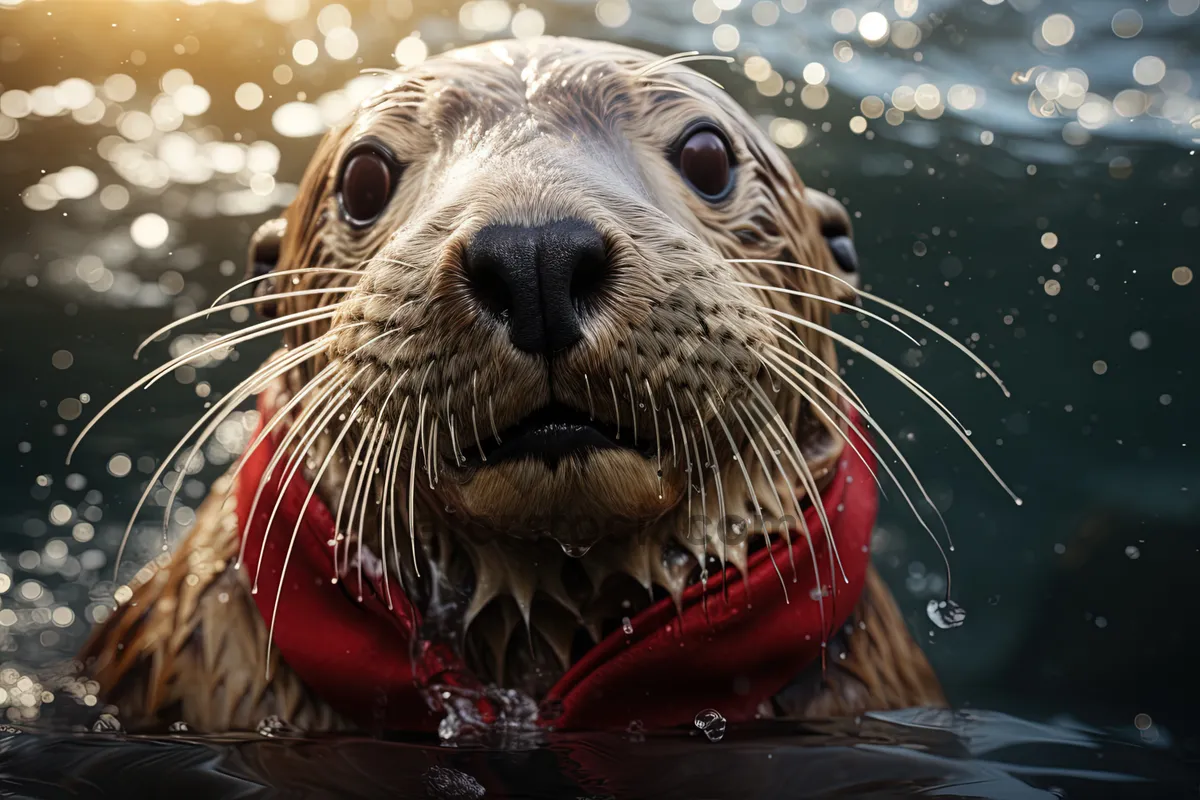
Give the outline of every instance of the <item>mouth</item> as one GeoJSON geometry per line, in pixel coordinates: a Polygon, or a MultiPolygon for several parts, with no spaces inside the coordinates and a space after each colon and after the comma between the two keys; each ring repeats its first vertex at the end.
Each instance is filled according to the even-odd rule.
{"type": "Polygon", "coordinates": [[[636,452],[648,458],[645,445],[635,440],[631,430],[592,418],[589,414],[560,403],[552,402],[528,415],[496,436],[481,443],[484,458],[474,447],[467,454],[467,466],[481,467],[525,459],[540,461],[552,468],[567,459],[581,459],[592,453],[604,450],[622,449],[636,452]]]}

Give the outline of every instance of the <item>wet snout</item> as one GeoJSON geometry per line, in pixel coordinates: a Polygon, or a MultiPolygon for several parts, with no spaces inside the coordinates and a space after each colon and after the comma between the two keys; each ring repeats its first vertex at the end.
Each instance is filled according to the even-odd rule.
{"type": "Polygon", "coordinates": [[[475,234],[464,250],[464,269],[472,294],[485,312],[507,327],[511,342],[520,351],[549,358],[571,348],[583,338],[583,324],[610,271],[608,251],[603,235],[594,225],[579,219],[562,219],[539,225],[488,224],[475,234]]]}

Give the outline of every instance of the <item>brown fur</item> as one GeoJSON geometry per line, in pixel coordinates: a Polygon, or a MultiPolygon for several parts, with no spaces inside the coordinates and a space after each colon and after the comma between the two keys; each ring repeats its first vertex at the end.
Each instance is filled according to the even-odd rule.
{"type": "MultiPolygon", "coordinates": [[[[294,349],[328,335],[328,346],[283,377],[291,393],[325,380],[290,417],[294,425],[341,397],[357,399],[363,411],[318,486],[331,509],[352,483],[350,452],[363,445],[380,472],[366,487],[380,502],[343,532],[360,539],[406,580],[419,604],[430,579],[477,587],[462,617],[466,654],[483,676],[537,692],[514,676],[565,670],[577,627],[598,639],[606,622],[647,605],[655,589],[677,598],[715,556],[744,571],[751,541],[784,534],[768,521],[784,517],[830,473],[843,444],[831,386],[772,392],[771,348],[802,347],[796,361],[830,372],[836,365],[833,342],[818,331],[771,314],[774,309],[825,327],[833,304],[740,285],[764,284],[848,302],[852,294],[821,235],[823,221],[849,222],[839,203],[807,191],[786,159],[733,101],[691,71],[616,45],[543,37],[456,50],[400,75],[322,142],[287,213],[277,270],[330,267],[358,270],[357,279],[315,270],[287,284],[287,289],[354,286],[349,293],[282,297],[275,310],[286,315],[337,303],[334,317],[289,328],[284,337],[294,349]],[[590,221],[605,237],[612,271],[598,307],[589,314],[582,343],[555,358],[554,368],[512,347],[503,327],[482,316],[466,287],[461,252],[477,230],[492,223],[531,225],[568,217],[590,221]],[[466,469],[455,454],[518,421],[551,398],[661,440],[657,459],[620,449],[553,470],[533,461],[466,469]],[[345,151],[366,135],[381,141],[408,166],[383,218],[362,231],[341,223],[333,186],[345,151]],[[730,199],[711,205],[690,192],[665,154],[691,120],[712,119],[729,135],[738,177],[730,199]],[[752,519],[750,538],[730,543],[716,521],[690,537],[690,516],[717,520],[728,514],[752,519]],[[405,532],[433,576],[423,585],[386,532],[389,521],[405,532]],[[794,448],[813,480],[762,457],[758,446],[794,448]],[[827,274],[763,264],[729,264],[731,258],[797,261],[827,274]],[[577,562],[583,578],[550,537],[591,550],[577,562]],[[408,480],[383,485],[390,459],[403,479],[416,463],[410,503],[408,480]],[[601,522],[590,535],[577,532],[580,517],[601,522]],[[789,439],[768,432],[768,419],[777,420],[789,439]],[[410,437],[382,456],[399,430],[410,437]],[[515,635],[522,617],[530,638],[515,635]]],[[[322,730],[339,723],[285,668],[264,683],[263,627],[240,573],[227,569],[237,532],[225,524],[214,492],[189,537],[168,563],[144,570],[132,599],[99,631],[86,652],[109,699],[139,721],[182,717],[206,729],[246,727],[270,712],[322,730]]],[[[795,710],[825,713],[943,702],[936,681],[873,571],[844,655],[795,710]]],[[[308,477],[331,449],[338,423],[311,442],[308,477]]]]}

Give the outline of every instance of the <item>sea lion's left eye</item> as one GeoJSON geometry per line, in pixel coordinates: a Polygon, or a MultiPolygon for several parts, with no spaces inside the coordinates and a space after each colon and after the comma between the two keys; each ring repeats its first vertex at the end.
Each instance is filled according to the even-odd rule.
{"type": "Polygon", "coordinates": [[[394,160],[376,145],[366,145],[353,149],[344,160],[338,182],[337,196],[342,214],[346,220],[356,227],[367,226],[376,220],[382,213],[390,199],[399,173],[394,160]]]}
{"type": "Polygon", "coordinates": [[[727,195],[733,184],[732,159],[727,141],[714,127],[703,125],[689,130],[681,140],[677,150],[676,163],[680,173],[698,194],[710,202],[719,201],[727,195]]]}

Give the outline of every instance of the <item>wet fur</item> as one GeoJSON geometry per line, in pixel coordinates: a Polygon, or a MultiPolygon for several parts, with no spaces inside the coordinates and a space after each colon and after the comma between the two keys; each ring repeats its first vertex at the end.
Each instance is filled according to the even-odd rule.
{"type": "MultiPolygon", "coordinates": [[[[381,462],[380,475],[403,475],[392,496],[377,476],[365,488],[418,549],[424,576],[385,535],[389,521],[366,509],[352,532],[384,559],[419,604],[435,579],[474,589],[462,614],[466,653],[480,675],[533,692],[570,663],[578,630],[596,641],[615,620],[649,604],[657,592],[676,598],[716,558],[744,571],[751,541],[783,533],[752,526],[752,536],[730,543],[716,523],[689,537],[689,515],[779,519],[807,494],[796,476],[757,460],[754,445],[770,441],[748,408],[763,397],[797,444],[815,485],[828,476],[842,448],[836,420],[771,377],[762,358],[772,348],[803,342],[802,362],[836,370],[833,341],[818,332],[769,315],[772,308],[825,326],[835,306],[812,299],[746,288],[742,283],[765,284],[848,302],[852,295],[821,234],[830,221],[849,228],[840,204],[805,189],[790,164],[733,100],[688,69],[612,44],[544,38],[457,50],[397,76],[348,123],[323,139],[287,212],[277,271],[336,266],[360,271],[358,278],[316,271],[276,283],[273,292],[354,286],[351,292],[282,296],[273,305],[280,316],[336,303],[336,315],[284,331],[293,350],[334,330],[321,354],[280,377],[274,390],[284,400],[324,374],[336,391],[311,393],[312,407],[342,391],[361,401],[362,416],[331,459],[318,488],[331,509],[354,482],[350,453],[404,429],[410,438],[381,462]],[[582,343],[547,364],[512,347],[502,326],[485,317],[466,289],[461,249],[485,223],[535,224],[565,218],[586,219],[604,234],[612,270],[604,295],[588,316],[582,343]],[[529,461],[474,470],[459,464],[458,454],[552,399],[637,430],[644,444],[658,422],[660,460],[621,450],[551,469],[529,461]],[[383,219],[361,232],[340,223],[333,183],[345,151],[366,135],[379,140],[408,166],[383,219]],[[716,121],[730,137],[738,174],[730,199],[712,206],[690,191],[666,156],[686,125],[702,116],[716,121]],[[832,275],[762,264],[729,264],[726,259],[792,260],[832,275]],[[565,514],[602,520],[603,537],[581,535],[565,514]],[[567,559],[547,534],[591,550],[580,560],[567,559]],[[409,517],[408,469],[417,464],[409,517]],[[667,422],[680,443],[667,450],[667,422]]],[[[329,729],[343,724],[282,665],[264,682],[265,627],[249,596],[244,573],[227,568],[237,549],[237,532],[214,489],[188,538],[170,559],[141,571],[133,597],[99,630],[85,652],[106,695],[130,721],[161,725],[179,717],[208,730],[247,728],[269,713],[309,729],[329,729]]],[[[943,702],[937,683],[881,581],[872,573],[837,667],[792,689],[776,708],[801,713],[840,713],[943,702]]],[[[324,462],[340,425],[314,439],[309,464],[324,462]]],[[[835,391],[822,386],[820,403],[836,402],[835,391]]]]}

